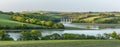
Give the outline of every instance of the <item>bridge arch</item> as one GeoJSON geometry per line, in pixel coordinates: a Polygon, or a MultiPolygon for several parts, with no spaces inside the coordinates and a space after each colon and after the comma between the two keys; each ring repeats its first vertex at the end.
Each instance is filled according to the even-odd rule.
{"type": "Polygon", "coordinates": [[[61,18],[61,23],[72,23],[73,20],[74,19],[70,17],[72,16],[66,16],[61,18]]]}

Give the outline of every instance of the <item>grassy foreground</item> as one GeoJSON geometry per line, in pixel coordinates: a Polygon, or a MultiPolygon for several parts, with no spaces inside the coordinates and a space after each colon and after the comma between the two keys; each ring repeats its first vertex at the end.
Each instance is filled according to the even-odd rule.
{"type": "Polygon", "coordinates": [[[39,41],[0,41],[0,47],[120,47],[120,41],[118,40],[43,40],[39,41]]]}

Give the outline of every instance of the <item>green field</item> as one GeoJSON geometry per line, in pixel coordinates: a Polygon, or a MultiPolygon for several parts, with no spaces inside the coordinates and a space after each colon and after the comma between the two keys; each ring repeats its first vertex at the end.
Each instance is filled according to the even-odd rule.
{"type": "MultiPolygon", "coordinates": [[[[6,26],[6,25],[10,27],[17,26],[23,24],[22,22],[13,21],[11,18],[11,16],[6,14],[0,14],[0,25],[2,26],[6,26]]],[[[27,25],[27,26],[34,27],[39,27],[39,25],[30,24],[28,23],[23,23],[27,25]]]]}
{"type": "Polygon", "coordinates": [[[0,41],[0,47],[120,47],[120,41],[118,40],[42,40],[38,41],[0,41]]]}

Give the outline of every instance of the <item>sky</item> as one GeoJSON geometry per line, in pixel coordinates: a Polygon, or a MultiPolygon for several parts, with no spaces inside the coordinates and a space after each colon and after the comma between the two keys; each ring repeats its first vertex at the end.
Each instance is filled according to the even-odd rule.
{"type": "Polygon", "coordinates": [[[120,11],[120,0],[0,0],[0,10],[3,11],[18,11],[16,12],[21,11],[37,11],[41,10],[50,11],[61,11],[64,12],[62,11],[67,12],[84,12],[93,11],[98,12],[113,11],[120,11]]]}

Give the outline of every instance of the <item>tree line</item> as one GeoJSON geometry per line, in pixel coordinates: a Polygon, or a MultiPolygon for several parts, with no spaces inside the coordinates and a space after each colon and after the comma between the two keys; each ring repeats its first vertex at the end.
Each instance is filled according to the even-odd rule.
{"type": "MultiPolygon", "coordinates": [[[[22,31],[20,37],[16,40],[20,41],[31,40],[87,40],[91,39],[96,40],[103,40],[116,39],[120,39],[120,34],[117,34],[114,30],[113,32],[108,34],[106,33],[102,34],[104,35],[98,34],[94,36],[94,35],[78,34],[66,33],[59,35],[61,34],[55,33],[50,35],[42,36],[42,33],[40,31],[34,30],[30,30],[32,31],[22,31]]],[[[10,36],[9,34],[5,33],[5,31],[4,30],[0,30],[0,40],[13,40],[10,36]]]]}
{"type": "MultiPolygon", "coordinates": [[[[26,17],[23,15],[19,15],[21,14],[17,15],[14,15],[11,17],[13,20],[25,23],[36,24],[36,25],[40,25],[44,28],[45,27],[45,28],[50,29],[64,29],[64,25],[62,23],[50,21],[51,20],[45,21],[47,20],[41,20],[34,18],[26,17]],[[43,27],[43,26],[44,26],[44,27],[43,27]]],[[[47,17],[46,16],[46,18],[47,18],[47,17]]]]}

